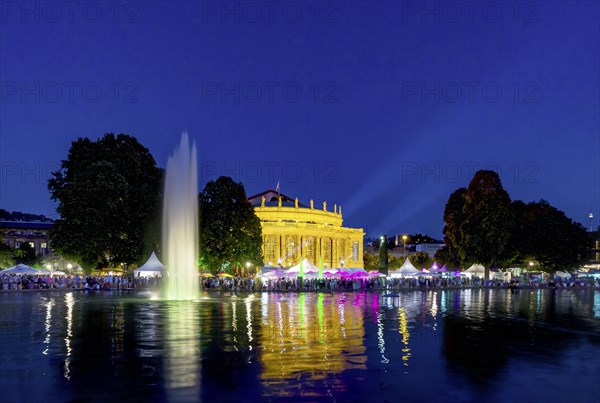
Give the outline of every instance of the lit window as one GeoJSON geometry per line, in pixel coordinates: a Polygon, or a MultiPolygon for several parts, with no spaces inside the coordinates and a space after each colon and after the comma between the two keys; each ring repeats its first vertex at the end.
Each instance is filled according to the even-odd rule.
{"type": "Polygon", "coordinates": [[[41,242],[41,247],[42,249],[46,249],[47,247],[47,243],[43,242],[42,244],[41,242]]]}
{"type": "Polygon", "coordinates": [[[359,245],[357,241],[354,241],[352,247],[352,258],[354,261],[358,261],[359,259],[359,245]]]}
{"type": "Polygon", "coordinates": [[[34,242],[29,242],[29,244],[32,249],[36,247],[35,246],[34,242]]]}

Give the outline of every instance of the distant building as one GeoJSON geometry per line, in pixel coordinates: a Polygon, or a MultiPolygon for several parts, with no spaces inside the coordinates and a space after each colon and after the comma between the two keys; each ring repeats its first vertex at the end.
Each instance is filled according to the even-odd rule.
{"type": "Polygon", "coordinates": [[[416,252],[422,252],[427,253],[431,256],[433,256],[436,252],[442,248],[443,248],[444,244],[443,243],[439,243],[437,244],[417,244],[416,247],[416,252]]]}
{"type": "Polygon", "coordinates": [[[342,226],[342,213],[341,206],[334,205],[332,210],[324,201],[319,209],[311,199],[309,205],[299,202],[297,198],[292,198],[273,190],[268,190],[248,198],[261,222],[263,242],[263,254],[266,266],[276,266],[281,259],[283,267],[299,264],[300,258],[308,258],[310,262],[318,266],[322,258],[324,267],[340,267],[343,261],[344,267],[353,268],[363,267],[363,241],[364,233],[362,228],[350,228],[342,226]]]}
{"type": "Polygon", "coordinates": [[[24,243],[29,243],[35,251],[37,255],[46,256],[51,253],[48,234],[53,225],[53,221],[0,221],[0,236],[5,244],[13,248],[18,248],[24,243]]]}
{"type": "Polygon", "coordinates": [[[588,233],[590,237],[590,242],[589,259],[584,266],[585,269],[592,270],[600,270],[600,231],[596,231],[594,232],[590,232],[588,233]]]}

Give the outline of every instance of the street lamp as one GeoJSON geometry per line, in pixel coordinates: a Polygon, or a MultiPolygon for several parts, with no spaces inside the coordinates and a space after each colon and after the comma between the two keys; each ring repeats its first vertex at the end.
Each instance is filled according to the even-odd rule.
{"type": "Polygon", "coordinates": [[[404,235],[402,236],[403,242],[404,255],[406,258],[406,241],[408,237],[406,236],[408,235],[404,235]]]}
{"type": "Polygon", "coordinates": [[[73,267],[73,265],[71,263],[68,263],[67,266],[66,266],[69,272],[70,275],[73,267]]]}

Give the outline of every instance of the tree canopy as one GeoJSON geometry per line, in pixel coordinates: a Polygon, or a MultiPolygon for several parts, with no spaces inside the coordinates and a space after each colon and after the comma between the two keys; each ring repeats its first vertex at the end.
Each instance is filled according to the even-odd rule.
{"type": "Polygon", "coordinates": [[[452,264],[456,266],[460,266],[460,260],[459,245],[461,245],[461,227],[463,220],[463,209],[465,202],[464,196],[466,192],[466,188],[460,188],[451,194],[445,207],[443,219],[445,223],[443,230],[444,238],[444,246],[435,253],[435,258],[452,264]]]}
{"type": "Polygon", "coordinates": [[[145,257],[142,253],[148,250],[148,234],[158,235],[156,228],[151,228],[160,215],[163,173],[147,148],[140,144],[136,138],[125,134],[114,135],[110,133],[95,141],[85,138],[80,138],[72,143],[67,158],[61,162],[61,168],[53,174],[47,185],[53,200],[58,202],[57,211],[60,216],[50,232],[52,246],[58,252],[67,256],[77,256],[84,267],[113,267],[121,263],[134,263],[145,257]]]}
{"type": "Polygon", "coordinates": [[[460,233],[460,242],[457,247],[461,261],[468,263],[480,263],[485,266],[487,279],[490,265],[498,264],[505,255],[505,248],[509,240],[512,223],[512,217],[510,209],[510,198],[503,186],[497,173],[489,170],[481,170],[476,172],[467,189],[464,193],[464,202],[460,219],[462,222],[459,229],[460,233]]]}
{"type": "Polygon", "coordinates": [[[254,268],[263,266],[262,243],[262,232],[260,222],[247,198],[243,184],[234,182],[230,177],[223,176],[214,181],[209,181],[200,195],[200,263],[214,273],[223,267],[221,266],[243,268],[248,261],[254,268]]]}
{"type": "Polygon", "coordinates": [[[509,195],[503,188],[497,173],[490,171],[478,171],[466,189],[460,188],[450,195],[444,211],[444,236],[445,246],[436,253],[436,258],[453,264],[465,266],[474,263],[482,263],[486,268],[486,279],[491,265],[506,267],[523,264],[527,261],[535,261],[541,270],[552,272],[559,270],[568,271],[574,270],[586,257],[589,241],[583,225],[574,222],[561,211],[543,200],[527,204],[519,200],[511,202],[509,195]]]}
{"type": "Polygon", "coordinates": [[[545,199],[538,202],[532,202],[525,205],[517,205],[520,216],[520,220],[513,233],[515,247],[520,261],[531,259],[541,270],[553,273],[557,271],[574,271],[587,257],[590,240],[584,227],[566,216],[565,213],[552,206],[545,199]]]}

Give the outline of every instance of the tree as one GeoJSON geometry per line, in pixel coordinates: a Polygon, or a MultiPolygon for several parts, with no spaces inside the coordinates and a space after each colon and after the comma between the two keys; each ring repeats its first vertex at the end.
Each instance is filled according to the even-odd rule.
{"type": "Polygon", "coordinates": [[[60,215],[50,232],[52,246],[60,254],[78,257],[85,268],[114,267],[122,263],[132,264],[144,258],[142,254],[149,242],[146,234],[151,233],[156,237],[156,231],[147,231],[160,214],[163,172],[157,165],[151,153],[133,137],[125,134],[114,135],[110,133],[95,141],[85,138],[80,138],[72,143],[66,160],[62,161],[60,169],[53,173],[48,185],[53,200],[58,202],[57,211],[60,215]]]}
{"type": "MultiPolygon", "coordinates": [[[[15,257],[13,248],[7,245],[3,242],[0,242],[0,268],[7,268],[13,266],[15,263],[15,257]]],[[[1,231],[0,233],[0,239],[3,238],[1,231]]]]}
{"type": "Polygon", "coordinates": [[[530,206],[520,200],[516,200],[511,203],[510,209],[512,218],[512,226],[510,232],[511,233],[504,252],[501,266],[505,267],[516,266],[520,266],[534,258],[532,257],[533,249],[532,240],[530,234],[530,206]]]}
{"type": "Polygon", "coordinates": [[[404,262],[404,258],[397,257],[392,255],[388,254],[388,271],[391,270],[395,270],[400,268],[404,262]]]}
{"type": "Polygon", "coordinates": [[[464,188],[460,188],[451,194],[446,204],[443,217],[445,224],[443,231],[444,237],[444,246],[435,253],[435,258],[439,259],[444,262],[450,263],[457,267],[461,264],[459,248],[462,242],[461,229],[464,219],[463,209],[465,202],[465,194],[467,190],[464,188]]]}
{"type": "Polygon", "coordinates": [[[430,261],[429,253],[425,252],[417,252],[417,253],[410,256],[409,257],[410,261],[417,267],[424,267],[424,265],[430,261]]]}
{"type": "Polygon", "coordinates": [[[379,266],[379,263],[378,256],[366,252],[365,251],[363,255],[364,269],[368,271],[373,270],[377,270],[379,266]]]}
{"type": "Polygon", "coordinates": [[[19,248],[14,249],[13,253],[14,253],[15,264],[22,264],[31,265],[39,263],[39,259],[36,253],[34,248],[27,242],[23,242],[19,248]]]}
{"type": "Polygon", "coordinates": [[[238,268],[244,267],[246,262],[250,262],[255,268],[263,266],[262,243],[262,232],[260,222],[247,198],[243,184],[234,182],[231,178],[222,176],[215,181],[208,182],[200,196],[200,260],[202,265],[208,268],[211,272],[215,273],[224,265],[231,265],[238,268]]]}
{"type": "Polygon", "coordinates": [[[506,255],[505,251],[510,235],[512,224],[512,217],[510,209],[511,200],[508,194],[504,189],[497,173],[489,170],[481,170],[476,172],[464,195],[464,204],[462,208],[459,227],[458,254],[463,263],[482,263],[485,267],[485,278],[489,278],[489,269],[491,265],[498,264],[506,255]]]}
{"type": "Polygon", "coordinates": [[[520,221],[517,228],[513,232],[513,244],[522,260],[531,259],[536,261],[541,270],[551,273],[558,271],[575,271],[587,257],[590,241],[585,229],[582,225],[567,217],[565,213],[552,206],[545,199],[538,202],[533,202],[526,205],[523,203],[515,204],[516,214],[519,214],[520,221]]]}
{"type": "Polygon", "coordinates": [[[379,272],[386,275],[388,274],[388,247],[387,236],[383,234],[382,238],[383,238],[381,242],[380,241],[379,256],[379,272]]]}

